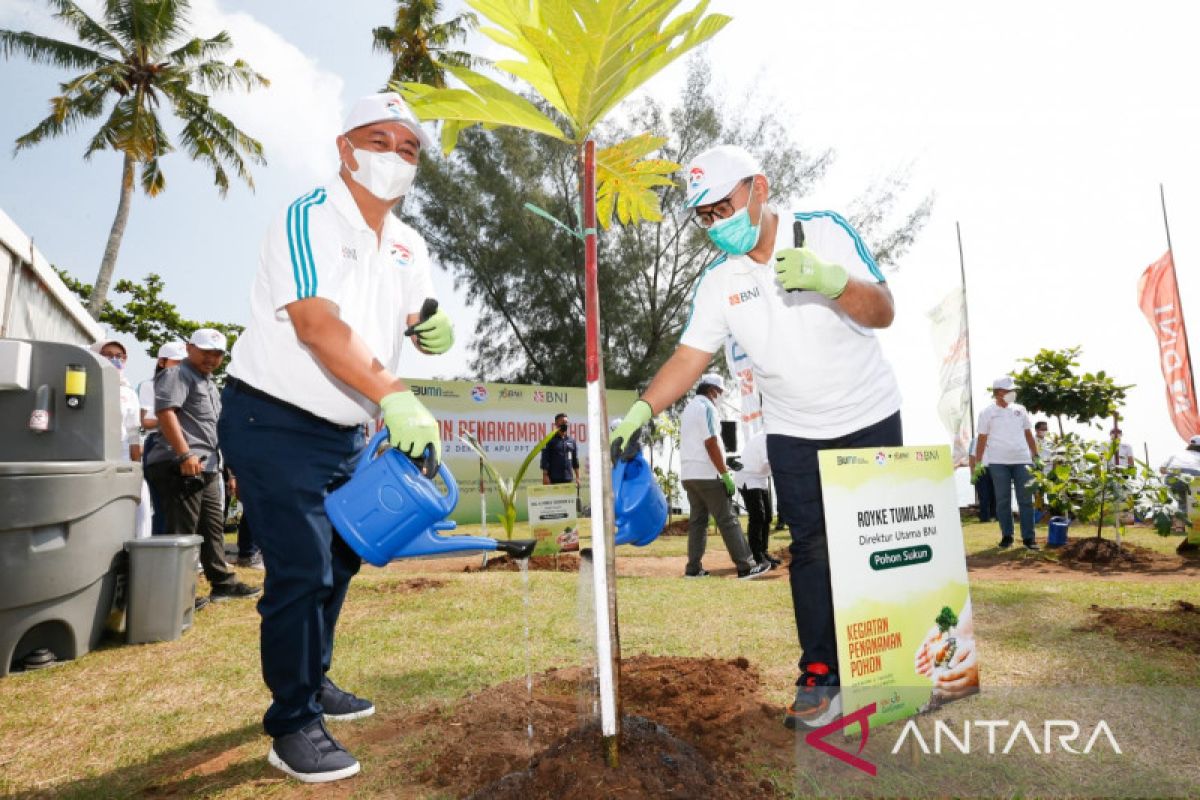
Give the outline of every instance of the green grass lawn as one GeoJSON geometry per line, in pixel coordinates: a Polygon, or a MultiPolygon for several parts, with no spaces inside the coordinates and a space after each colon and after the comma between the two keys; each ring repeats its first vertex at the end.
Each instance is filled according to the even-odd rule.
{"type": "MultiPolygon", "coordinates": [[[[259,721],[269,699],[258,668],[258,619],[252,602],[233,601],[210,606],[197,615],[195,627],[175,642],[133,646],[110,643],[80,659],[49,670],[14,674],[0,681],[0,794],[42,794],[75,797],[126,797],[151,792],[165,779],[190,796],[257,797],[294,792],[264,761],[268,743],[259,721]],[[218,758],[222,784],[205,783],[204,764],[218,758]],[[197,775],[178,785],[179,774],[196,767],[197,775]]],[[[332,677],[344,686],[375,700],[382,717],[458,699],[466,694],[525,674],[526,648],[522,579],[519,573],[449,573],[430,571],[365,568],[353,584],[342,616],[332,677]],[[441,583],[418,593],[405,589],[416,576],[441,583]]],[[[1094,685],[1200,686],[1194,655],[1153,648],[1101,632],[1079,632],[1094,616],[1090,605],[1164,607],[1179,599],[1200,604],[1200,586],[1196,582],[1060,580],[973,580],[972,589],[986,686],[1036,686],[1082,680],[1094,685]]],[[[791,694],[797,650],[787,582],[693,581],[665,578],[620,578],[620,621],[623,653],[750,659],[764,677],[766,700],[783,705],[791,694]]],[[[532,573],[529,578],[530,661],[535,672],[579,663],[582,640],[576,574],[532,573]]],[[[370,764],[349,790],[356,796],[388,796],[386,765],[370,764]]],[[[621,557],[683,555],[685,537],[665,537],[646,548],[620,547],[621,557]]],[[[968,553],[993,552],[997,537],[991,525],[968,525],[964,533],[968,553]]],[[[1168,553],[1178,541],[1134,528],[1126,539],[1168,553]]],[[[1006,557],[1026,557],[1019,549],[1006,557]]]]}

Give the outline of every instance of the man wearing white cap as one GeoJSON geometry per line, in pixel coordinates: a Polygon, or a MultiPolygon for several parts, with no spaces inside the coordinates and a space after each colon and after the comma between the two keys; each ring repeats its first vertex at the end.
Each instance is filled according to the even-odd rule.
{"type": "MultiPolygon", "coordinates": [[[[162,344],[158,349],[154,376],[138,384],[137,392],[140,408],[140,421],[142,430],[146,432],[143,444],[143,467],[145,464],[144,455],[150,451],[159,437],[154,405],[154,379],[166,368],[176,366],[187,357],[187,353],[185,344],[176,340],[162,344]]],[[[161,502],[155,489],[147,482],[151,504],[151,534],[160,535],[165,533],[165,515],[161,510],[161,502]]]]}
{"type": "Polygon", "coordinates": [[[733,475],[725,461],[720,438],[720,415],[714,402],[724,393],[724,379],[714,372],[701,377],[694,396],[682,413],[680,421],[681,447],[680,451],[681,465],[680,478],[690,506],[688,533],[688,560],[683,577],[704,577],[708,575],[701,562],[706,549],[709,517],[714,517],[739,579],[756,579],[772,569],[768,562],[757,563],[751,553],[733,506],[733,497],[736,491],[733,475]]]}
{"type": "Polygon", "coordinates": [[[220,424],[221,444],[239,483],[239,495],[251,519],[266,571],[264,596],[260,602],[262,670],[273,701],[264,717],[264,730],[274,739],[267,759],[275,767],[304,782],[327,782],[355,775],[361,766],[328,732],[324,720],[351,720],[373,714],[374,704],[338,687],[329,677],[336,624],[351,579],[362,562],[333,529],[322,505],[326,493],[349,478],[364,443],[363,426],[382,412],[392,445],[432,470],[442,455],[438,424],[398,376],[403,340],[410,335],[420,352],[442,354],[453,344],[453,329],[444,310],[434,313],[430,258],[424,239],[390,212],[411,187],[421,151],[433,142],[399,95],[389,92],[363,97],[354,104],[336,141],[341,167],[336,178],[297,199],[272,225],[264,242],[251,295],[251,320],[233,350],[220,424]]]}
{"type": "Polygon", "coordinates": [[[1030,466],[1038,460],[1038,444],[1034,437],[1031,420],[1025,408],[1016,403],[1015,383],[1011,377],[1004,376],[993,381],[992,387],[995,403],[981,411],[978,422],[976,451],[970,455],[970,464],[973,474],[977,468],[986,467],[994,487],[997,517],[1001,531],[1000,549],[1011,547],[1014,533],[1011,499],[1014,490],[1017,498],[1023,545],[1030,550],[1036,550],[1032,494],[1029,488],[1030,466]]]}
{"type": "Polygon", "coordinates": [[[612,436],[615,453],[643,423],[681,397],[731,335],[750,359],[760,391],[769,462],[775,479],[780,517],[791,529],[789,570],[796,625],[802,652],[796,698],[785,714],[785,725],[822,726],[840,714],[841,706],[827,545],[817,454],[824,449],[902,445],[899,392],[895,376],[882,354],[874,330],[890,326],[895,312],[891,294],[877,265],[856,231],[834,211],[784,212],[768,204],[769,183],[756,159],[740,147],[722,145],[705,151],[690,163],[685,173],[687,207],[692,208],[695,222],[724,254],[706,268],[695,284],[692,308],[679,345],[612,436]]]}
{"type": "Polygon", "coordinates": [[[187,356],[179,365],[163,369],[155,379],[155,411],[160,435],[146,456],[145,477],[158,494],[166,517],[166,533],[170,535],[197,535],[201,537],[200,562],[211,589],[211,600],[242,599],[258,596],[261,589],[240,582],[224,556],[224,524],[221,467],[217,431],[221,402],[212,374],[221,364],[226,350],[226,337],[216,329],[200,328],[193,333],[186,348],[187,356]]]}

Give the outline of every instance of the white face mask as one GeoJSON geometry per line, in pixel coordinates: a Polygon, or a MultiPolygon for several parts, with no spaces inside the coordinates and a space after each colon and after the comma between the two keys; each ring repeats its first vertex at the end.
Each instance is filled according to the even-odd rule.
{"type": "Polygon", "coordinates": [[[1007,404],[1012,404],[1015,402],[1017,395],[1015,391],[1007,391],[1002,396],[1004,400],[1007,404]]]}
{"type": "Polygon", "coordinates": [[[380,153],[354,148],[352,152],[358,165],[357,169],[351,171],[352,178],[374,196],[383,200],[394,200],[406,194],[413,183],[417,169],[416,164],[410,164],[397,153],[380,153]]]}

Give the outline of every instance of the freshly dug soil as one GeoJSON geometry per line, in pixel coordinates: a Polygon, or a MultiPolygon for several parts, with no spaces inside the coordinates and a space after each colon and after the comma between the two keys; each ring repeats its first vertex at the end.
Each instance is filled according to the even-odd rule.
{"type": "Polygon", "coordinates": [[[595,798],[777,798],[775,786],[740,769],[747,753],[753,752],[755,763],[778,759],[778,768],[787,770],[795,736],[781,725],[782,709],[759,699],[760,677],[743,657],[732,661],[644,656],[622,659],[621,680],[624,725],[619,767],[615,771],[603,763],[600,737],[595,727],[592,673],[580,668],[557,669],[534,676],[532,695],[523,678],[496,685],[460,701],[453,709],[434,708],[385,722],[372,732],[368,747],[386,755],[387,761],[432,791],[479,798],[557,798],[588,800],[595,798]]]}
{"type": "Polygon", "coordinates": [[[1114,540],[1092,536],[1090,537],[1071,540],[1057,551],[1060,561],[1068,565],[1081,564],[1105,566],[1121,566],[1127,568],[1147,567],[1155,561],[1158,554],[1146,548],[1127,544],[1118,546],[1114,540]]]}
{"type": "MultiPolygon", "coordinates": [[[[566,572],[579,572],[579,555],[571,553],[561,554],[538,556],[532,556],[529,560],[528,570],[533,571],[566,572]]],[[[463,572],[500,571],[515,572],[521,570],[517,561],[506,554],[488,558],[486,566],[479,564],[473,566],[469,565],[463,568],[463,572]]]]}
{"type": "Polygon", "coordinates": [[[599,745],[601,734],[597,725],[576,729],[533,760],[528,769],[508,775],[472,794],[470,800],[555,800],[579,796],[582,787],[592,796],[607,798],[675,798],[685,800],[702,797],[735,799],[753,795],[744,782],[717,769],[694,748],[673,735],[665,727],[635,716],[623,718],[619,767],[611,770],[604,764],[599,745]]]}
{"type": "Polygon", "coordinates": [[[439,589],[445,586],[445,581],[421,577],[405,579],[384,581],[373,583],[364,583],[362,587],[367,591],[384,594],[416,594],[439,589]]]}
{"type": "Polygon", "coordinates": [[[688,533],[688,528],[689,522],[687,518],[683,518],[669,522],[660,535],[663,536],[686,536],[688,533]]]}
{"type": "Polygon", "coordinates": [[[1103,608],[1092,604],[1091,609],[1096,615],[1096,621],[1080,630],[1108,632],[1125,641],[1152,648],[1166,648],[1200,654],[1200,608],[1188,601],[1176,600],[1169,609],[1129,608],[1103,608]]]}

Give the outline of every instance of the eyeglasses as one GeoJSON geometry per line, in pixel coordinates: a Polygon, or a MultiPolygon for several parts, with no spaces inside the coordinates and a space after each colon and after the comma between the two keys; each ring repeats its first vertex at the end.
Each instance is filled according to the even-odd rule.
{"type": "Polygon", "coordinates": [[[717,221],[727,219],[734,214],[736,210],[731,199],[736,192],[743,186],[752,183],[753,177],[747,177],[740,181],[726,197],[712,204],[701,207],[707,210],[697,210],[691,219],[700,229],[707,230],[717,221]]]}

